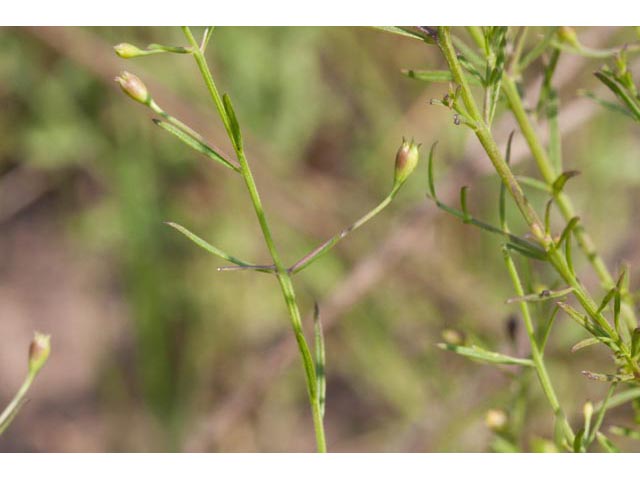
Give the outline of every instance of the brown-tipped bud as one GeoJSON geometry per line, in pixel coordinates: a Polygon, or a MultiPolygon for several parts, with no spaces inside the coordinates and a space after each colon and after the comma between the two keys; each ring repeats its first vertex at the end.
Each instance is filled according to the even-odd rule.
{"type": "Polygon", "coordinates": [[[503,410],[499,409],[491,409],[486,412],[485,421],[486,425],[493,431],[498,432],[504,430],[507,424],[507,415],[503,410]]]}
{"type": "Polygon", "coordinates": [[[45,364],[50,354],[50,335],[46,335],[35,331],[34,336],[29,348],[29,359],[28,363],[30,375],[35,376],[45,364]]]}
{"type": "Polygon", "coordinates": [[[419,160],[419,146],[412,141],[408,143],[405,139],[396,154],[394,180],[394,185],[399,185],[403,183],[414,170],[419,160]]]}
{"type": "Polygon", "coordinates": [[[124,71],[114,79],[120,86],[124,92],[134,100],[143,104],[147,105],[151,102],[151,97],[146,87],[139,77],[131,73],[124,71]]]}
{"type": "Polygon", "coordinates": [[[149,54],[144,50],[141,49],[134,45],[127,43],[121,43],[113,47],[115,52],[119,57],[127,59],[149,54]]]}

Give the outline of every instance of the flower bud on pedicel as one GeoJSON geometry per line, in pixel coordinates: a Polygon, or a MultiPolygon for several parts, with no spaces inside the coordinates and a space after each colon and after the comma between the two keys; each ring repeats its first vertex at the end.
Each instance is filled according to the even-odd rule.
{"type": "Polygon", "coordinates": [[[113,47],[116,53],[119,57],[127,59],[134,58],[140,56],[146,55],[148,53],[134,45],[127,43],[121,43],[113,47]]]}
{"type": "Polygon", "coordinates": [[[29,363],[28,361],[30,375],[36,375],[46,362],[50,353],[50,335],[46,335],[35,331],[34,336],[29,348],[29,363]]]}
{"type": "Polygon", "coordinates": [[[115,80],[126,94],[136,101],[146,105],[150,104],[151,97],[146,87],[139,77],[131,73],[125,71],[115,78],[115,80]]]}
{"type": "Polygon", "coordinates": [[[504,430],[507,425],[508,420],[507,415],[504,410],[498,409],[491,409],[487,411],[485,418],[485,423],[492,431],[497,432],[504,430]]]}
{"type": "Polygon", "coordinates": [[[396,155],[394,179],[394,185],[402,184],[414,170],[418,162],[419,156],[419,146],[412,141],[410,143],[403,139],[403,142],[396,155]]]}
{"type": "Polygon", "coordinates": [[[581,47],[580,43],[574,30],[570,27],[563,26],[558,29],[558,38],[563,42],[578,49],[582,48],[581,47]]]}

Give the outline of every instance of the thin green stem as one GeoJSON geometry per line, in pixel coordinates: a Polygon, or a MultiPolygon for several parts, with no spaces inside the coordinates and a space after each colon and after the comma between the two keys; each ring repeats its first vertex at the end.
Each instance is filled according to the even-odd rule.
{"type": "MultiPolygon", "coordinates": [[[[561,427],[566,440],[573,445],[574,433],[560,404],[554,389],[544,362],[543,353],[539,346],[529,306],[526,302],[522,302],[520,306],[527,334],[530,342],[532,359],[543,391],[561,427]]],[[[525,294],[517,269],[508,249],[503,248],[506,265],[517,295],[521,297],[525,294]]]]}
{"type": "MultiPolygon", "coordinates": [[[[502,88],[511,109],[530,149],[538,167],[546,183],[551,186],[560,172],[555,172],[551,162],[545,150],[540,142],[531,122],[525,110],[514,80],[509,75],[505,75],[502,84],[502,88]]],[[[603,287],[608,290],[614,286],[615,282],[604,261],[597,251],[591,238],[582,225],[578,224],[574,232],[577,241],[597,275],[603,287]]],[[[567,222],[576,215],[572,202],[566,194],[561,192],[555,196],[556,205],[567,222]]],[[[638,322],[632,306],[627,299],[623,303],[622,312],[629,326],[634,329],[638,322]]]]}
{"type": "MultiPolygon", "coordinates": [[[[454,80],[460,87],[461,96],[467,111],[476,125],[474,131],[506,188],[510,193],[528,225],[533,235],[548,253],[548,258],[553,267],[574,291],[574,295],[590,317],[613,339],[631,370],[637,374],[640,370],[636,362],[630,354],[629,347],[622,342],[618,333],[611,326],[603,315],[598,310],[598,306],[576,277],[563,255],[546,232],[543,225],[534,209],[532,208],[508,165],[502,156],[488,127],[483,120],[469,86],[451,41],[450,31],[449,27],[439,27],[438,32],[438,44],[448,64],[454,80]]],[[[526,130],[525,136],[533,136],[535,140],[534,145],[537,152],[539,144],[532,128],[526,130]]],[[[546,175],[554,176],[549,161],[542,164],[546,175]]],[[[502,84],[512,85],[508,80],[502,84]]]]}
{"type": "Polygon", "coordinates": [[[34,380],[36,375],[31,372],[29,372],[19,390],[9,404],[0,415],[0,436],[7,429],[13,419],[14,418],[25,401],[25,397],[34,380]]]}
{"type": "Polygon", "coordinates": [[[617,383],[613,382],[608,389],[605,397],[599,405],[598,414],[595,422],[590,432],[588,437],[585,442],[585,448],[587,448],[595,439],[598,432],[599,431],[604,420],[605,415],[609,407],[609,402],[617,386],[617,383]]]}
{"type": "Polygon", "coordinates": [[[240,165],[240,171],[250,196],[267,247],[273,260],[276,269],[276,273],[287,308],[304,367],[308,393],[314,425],[318,452],[326,452],[326,442],[317,385],[314,362],[303,331],[301,318],[290,273],[284,266],[277,251],[252,172],[243,149],[234,139],[230,121],[219,94],[205,58],[189,28],[183,27],[185,35],[191,44],[197,64],[235,150],[237,159],[240,165]]]}
{"type": "Polygon", "coordinates": [[[401,184],[396,184],[388,196],[384,199],[375,207],[364,215],[350,226],[345,228],[337,234],[330,238],[297,261],[288,269],[290,273],[296,274],[307,267],[329,251],[339,242],[351,233],[369,221],[387,207],[392,201],[401,187],[401,184]]]}

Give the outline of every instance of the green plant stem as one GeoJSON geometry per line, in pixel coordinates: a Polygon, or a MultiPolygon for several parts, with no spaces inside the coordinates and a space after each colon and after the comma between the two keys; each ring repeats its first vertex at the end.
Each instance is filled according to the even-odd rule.
{"type": "Polygon", "coordinates": [[[326,452],[326,442],[316,378],[314,362],[303,331],[301,318],[290,273],[284,266],[277,251],[266,217],[254,178],[242,148],[234,139],[229,119],[204,56],[197,42],[188,27],[182,27],[185,35],[191,44],[196,62],[227,131],[229,137],[233,144],[237,159],[240,165],[240,172],[244,180],[263,234],[264,239],[274,263],[276,270],[276,274],[287,308],[304,367],[308,393],[312,414],[318,452],[326,452]]]}
{"type": "MultiPolygon", "coordinates": [[[[535,133],[533,126],[525,110],[513,78],[506,74],[503,79],[502,88],[506,98],[541,173],[546,183],[551,186],[561,172],[555,172],[551,162],[546,152],[535,133]]],[[[582,225],[578,224],[574,230],[574,234],[579,245],[599,278],[603,288],[607,290],[615,287],[615,282],[606,265],[596,249],[593,241],[582,225]]],[[[561,192],[555,196],[556,203],[566,222],[577,215],[569,197],[565,193],[561,192]]],[[[635,328],[638,323],[632,306],[627,299],[622,303],[622,312],[631,330],[635,328]]]]}
{"type": "Polygon", "coordinates": [[[19,390],[9,404],[0,415],[0,436],[7,429],[13,419],[14,418],[25,401],[25,397],[35,378],[36,374],[29,372],[19,390]]]}
{"type": "Polygon", "coordinates": [[[394,199],[402,184],[395,184],[390,194],[375,207],[364,215],[350,226],[345,228],[341,231],[304,256],[289,268],[290,273],[297,273],[305,268],[325,254],[339,242],[351,233],[369,221],[387,207],[394,199]]]}
{"type": "MultiPolygon", "coordinates": [[[[526,302],[522,302],[520,306],[526,330],[531,346],[531,356],[543,391],[561,427],[566,440],[572,445],[575,435],[560,404],[554,389],[544,362],[543,353],[536,339],[536,334],[529,306],[526,302]]],[[[517,295],[523,297],[525,293],[514,261],[507,248],[503,248],[506,265],[517,295]]]]}
{"type": "MultiPolygon", "coordinates": [[[[460,86],[461,94],[464,105],[471,119],[475,124],[474,131],[506,188],[510,193],[528,225],[533,235],[548,253],[549,261],[555,269],[568,285],[574,289],[574,295],[592,320],[596,322],[614,341],[633,372],[640,375],[637,363],[631,356],[629,349],[621,340],[619,335],[598,310],[598,306],[573,273],[562,253],[556,246],[551,238],[545,231],[543,224],[525,196],[520,186],[499,150],[497,145],[477,106],[451,41],[450,31],[449,27],[438,27],[438,44],[449,66],[455,82],[460,86]]],[[[545,169],[552,173],[550,164],[546,162],[545,169]]],[[[534,135],[532,128],[528,135],[534,135]]]]}

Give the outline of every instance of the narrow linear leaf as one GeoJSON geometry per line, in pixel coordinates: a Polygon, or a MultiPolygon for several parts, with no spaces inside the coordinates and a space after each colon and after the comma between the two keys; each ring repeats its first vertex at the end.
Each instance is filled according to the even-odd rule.
{"type": "Polygon", "coordinates": [[[601,70],[595,73],[595,76],[603,83],[628,107],[630,112],[636,120],[640,121],[640,105],[638,101],[629,95],[626,91],[616,80],[610,72],[601,70]]]}
{"type": "Polygon", "coordinates": [[[479,55],[461,39],[453,34],[452,37],[452,41],[457,50],[469,61],[477,68],[483,68],[485,64],[485,60],[479,55]]]}
{"type": "Polygon", "coordinates": [[[436,346],[444,350],[452,351],[463,356],[484,362],[495,364],[514,365],[512,364],[533,367],[534,365],[533,361],[529,359],[519,358],[513,357],[495,352],[489,351],[476,346],[467,347],[444,343],[440,343],[436,346]]]}
{"type": "Polygon", "coordinates": [[[577,352],[579,350],[589,346],[597,344],[602,343],[602,339],[597,337],[591,337],[593,338],[588,338],[581,341],[572,346],[570,351],[573,353],[577,352]]]}
{"type": "Polygon", "coordinates": [[[635,118],[629,111],[618,104],[605,100],[595,95],[593,92],[583,90],[578,92],[579,95],[586,97],[594,101],[604,108],[616,113],[624,115],[629,118],[635,118]]]}
{"type": "Polygon", "coordinates": [[[467,206],[467,192],[469,187],[467,186],[463,186],[460,191],[460,202],[462,211],[464,216],[463,218],[463,222],[465,223],[469,223],[472,218],[472,217],[469,213],[467,206]]]}
{"type": "Polygon", "coordinates": [[[565,241],[565,258],[569,269],[571,274],[575,276],[575,270],[573,265],[572,254],[572,231],[568,231],[565,241]]]}
{"type": "Polygon", "coordinates": [[[547,255],[544,251],[532,248],[529,248],[517,243],[511,242],[506,242],[506,247],[529,258],[542,261],[547,261],[547,255]]]}
{"type": "Polygon", "coordinates": [[[584,448],[583,441],[585,433],[585,429],[581,428],[576,434],[574,438],[573,449],[574,453],[579,453],[584,452],[584,448]]]}
{"type": "Polygon", "coordinates": [[[438,143],[437,141],[432,144],[430,150],[428,160],[428,185],[430,197],[435,200],[437,200],[434,182],[433,167],[433,161],[436,147],[438,143]]]}
{"type": "Polygon", "coordinates": [[[638,327],[633,330],[631,338],[631,353],[632,357],[637,357],[640,353],[640,328],[638,327]]]}
{"type": "Polygon", "coordinates": [[[157,125],[175,136],[184,143],[196,151],[203,154],[209,158],[235,171],[239,171],[237,167],[232,164],[218,153],[202,141],[183,131],[169,123],[158,119],[153,119],[153,122],[157,125]]]}
{"type": "Polygon", "coordinates": [[[447,83],[453,81],[453,77],[450,71],[446,70],[421,70],[405,69],[401,71],[404,75],[410,78],[430,83],[447,83]]]}
{"type": "MultiPolygon", "coordinates": [[[[616,394],[611,397],[607,404],[609,409],[615,408],[635,400],[640,399],[640,386],[635,388],[631,388],[625,391],[616,394]]],[[[602,408],[603,402],[599,402],[601,403],[596,404],[595,408],[598,409],[602,408]]]]}
{"type": "Polygon", "coordinates": [[[175,229],[184,235],[197,245],[212,254],[237,265],[250,267],[250,264],[234,257],[213,246],[184,227],[173,222],[164,222],[169,226],[175,229]]]}
{"type": "Polygon", "coordinates": [[[551,211],[554,200],[553,201],[553,198],[547,201],[545,208],[545,214],[544,219],[545,227],[545,231],[548,235],[550,232],[550,223],[551,211]]]}
{"type": "Polygon", "coordinates": [[[541,352],[545,352],[544,351],[549,335],[550,331],[560,309],[559,305],[556,305],[551,314],[549,318],[542,328],[539,337],[540,337],[539,344],[539,348],[541,352]]]}
{"type": "Polygon", "coordinates": [[[537,42],[533,48],[524,56],[519,64],[520,71],[524,70],[530,63],[534,61],[542,55],[547,49],[554,37],[558,27],[554,27],[545,29],[545,33],[541,41],[537,42]]]}
{"type": "Polygon", "coordinates": [[[430,44],[435,43],[432,37],[425,33],[420,31],[414,31],[404,27],[392,26],[374,26],[370,28],[372,28],[386,32],[423,41],[430,44]]]}
{"type": "Polygon", "coordinates": [[[326,357],[323,330],[320,318],[319,305],[318,307],[317,301],[314,305],[314,334],[315,338],[316,376],[318,401],[321,417],[324,417],[326,400],[326,357]]]}
{"type": "Polygon", "coordinates": [[[598,442],[606,452],[611,453],[620,453],[620,452],[619,448],[614,445],[605,435],[600,432],[597,432],[596,437],[596,438],[598,442]]]}
{"type": "Polygon", "coordinates": [[[604,382],[624,382],[629,381],[634,379],[634,374],[607,374],[597,373],[585,370],[584,369],[581,373],[586,377],[591,380],[599,381],[604,382]]]}
{"type": "Polygon", "coordinates": [[[640,431],[634,430],[626,427],[616,426],[612,426],[609,428],[609,432],[615,435],[619,436],[623,436],[632,439],[636,440],[640,440],[640,431]]]}
{"type": "Polygon", "coordinates": [[[576,226],[580,218],[576,216],[572,218],[571,218],[561,234],[561,235],[556,245],[559,247],[564,241],[568,239],[568,236],[576,226]]]}
{"type": "Polygon", "coordinates": [[[242,150],[242,138],[239,123],[229,95],[225,93],[223,96],[223,104],[229,120],[230,129],[233,136],[233,140],[237,150],[242,150]]]}
{"type": "Polygon", "coordinates": [[[573,287],[568,287],[561,290],[554,291],[550,290],[542,290],[541,292],[517,297],[513,297],[506,300],[506,304],[521,302],[540,302],[548,300],[557,298],[564,297],[573,291],[573,287]]]}
{"type": "Polygon", "coordinates": [[[554,196],[555,196],[561,193],[568,180],[574,177],[579,175],[581,172],[577,170],[570,170],[561,173],[556,180],[552,183],[552,191],[554,196]]]}
{"type": "Polygon", "coordinates": [[[609,290],[601,302],[598,308],[597,313],[599,313],[603,312],[607,305],[611,300],[613,298],[616,291],[615,287],[609,290]]]}

